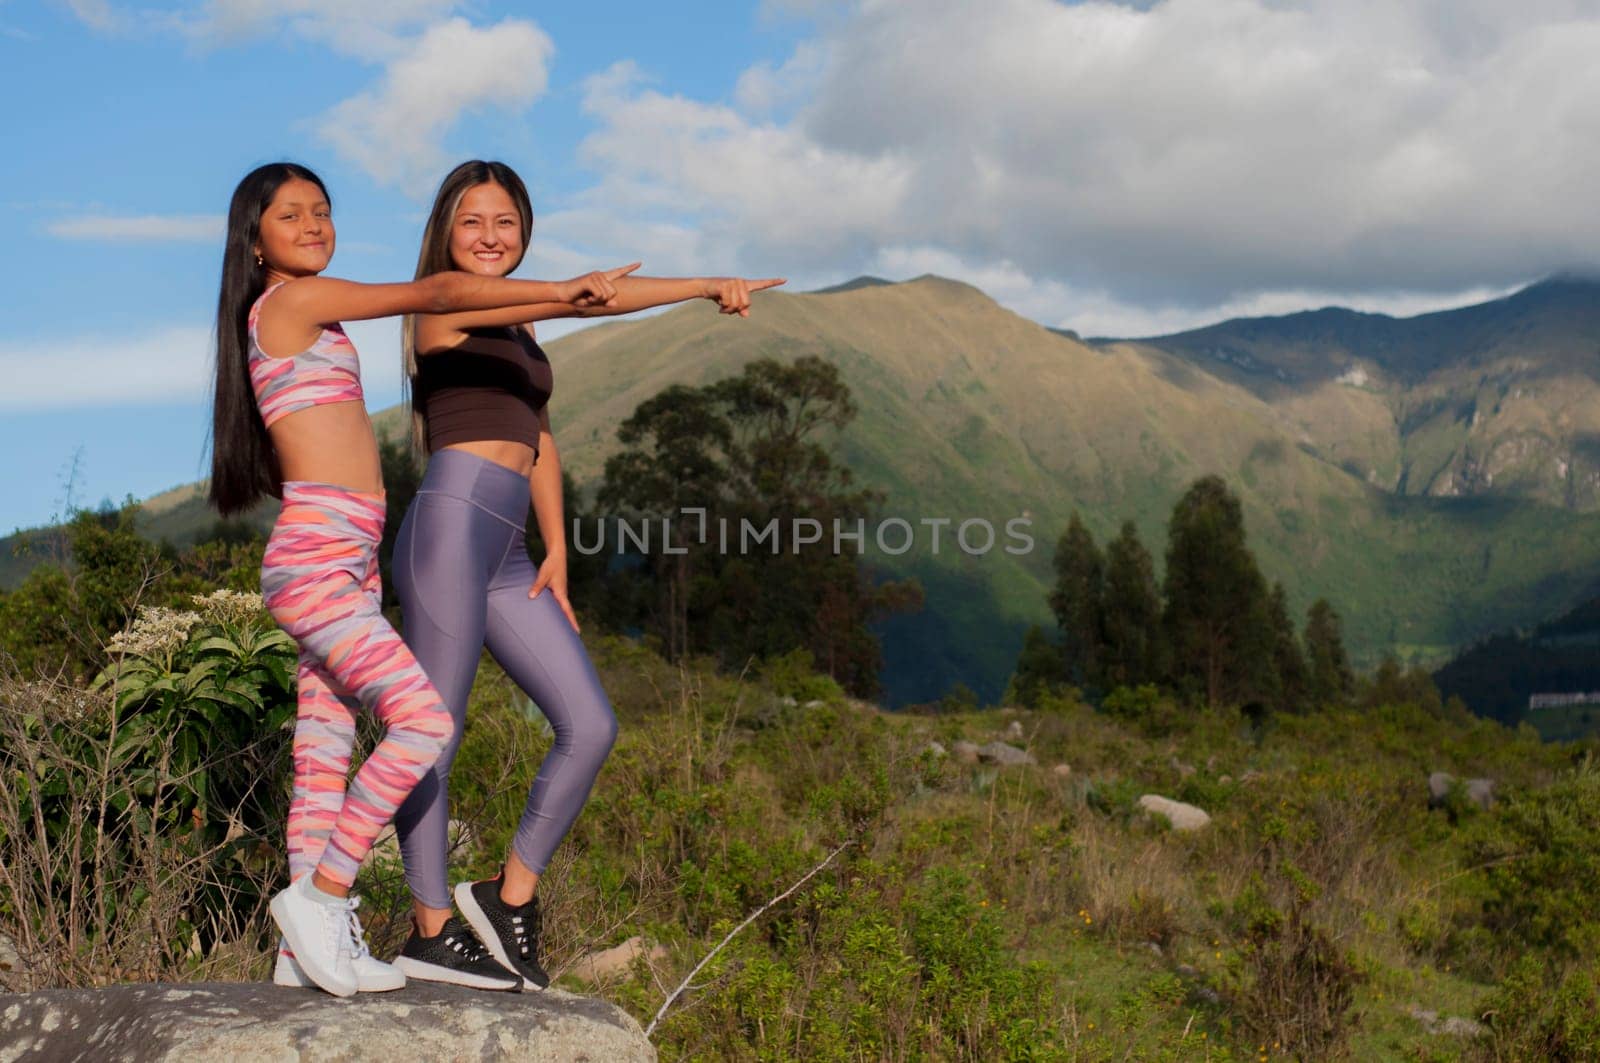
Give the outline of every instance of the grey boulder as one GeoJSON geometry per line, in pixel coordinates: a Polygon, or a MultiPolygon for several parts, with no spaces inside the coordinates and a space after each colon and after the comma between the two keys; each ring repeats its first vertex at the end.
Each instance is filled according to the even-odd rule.
{"type": "Polygon", "coordinates": [[[371,1059],[392,1063],[451,1061],[593,1061],[654,1061],[657,1055],[634,1018],[609,1003],[552,989],[541,992],[491,993],[414,981],[401,990],[340,999],[316,990],[257,983],[146,984],[0,995],[0,1060],[110,1059],[130,1061],[226,1060],[237,1063],[371,1059]]]}

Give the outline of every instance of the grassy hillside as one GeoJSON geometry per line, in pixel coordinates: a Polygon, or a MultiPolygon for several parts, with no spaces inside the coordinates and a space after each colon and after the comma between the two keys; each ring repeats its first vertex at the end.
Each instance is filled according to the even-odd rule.
{"type": "Polygon", "coordinates": [[[1147,344],[1085,345],[1010,313],[972,287],[932,277],[906,283],[803,295],[767,295],[750,320],[732,323],[695,304],[648,320],[602,326],[551,345],[559,383],[554,416],[565,462],[582,478],[594,476],[614,447],[613,427],[640,402],[670,382],[702,383],[730,373],[754,357],[817,354],[838,364],[862,411],[839,442],[839,451],[861,480],[888,493],[887,516],[985,518],[999,526],[1012,516],[1031,516],[1037,547],[1026,557],[922,551],[899,559],[875,556],[886,570],[921,577],[930,592],[924,615],[894,620],[885,628],[890,698],[896,702],[937,697],[957,677],[989,697],[1003,686],[1026,623],[1048,621],[1044,600],[1053,543],[1074,507],[1103,536],[1131,517],[1159,555],[1165,520],[1181,489],[1201,474],[1220,472],[1242,493],[1250,534],[1270,578],[1284,580],[1297,609],[1326,596],[1344,613],[1353,650],[1366,663],[1388,650],[1435,659],[1501,623],[1529,623],[1573,602],[1600,574],[1600,517],[1520,499],[1397,497],[1315,452],[1276,404],[1243,383],[1147,344]]]}
{"type": "MultiPolygon", "coordinates": [[[[628,638],[590,635],[589,649],[620,720],[619,738],[583,814],[541,879],[543,960],[565,989],[606,996],[649,1024],[663,1060],[1374,1060],[1594,1059],[1600,1048],[1592,959],[1600,934],[1587,886],[1600,862],[1600,781],[1593,744],[1549,745],[1523,730],[1404,703],[1248,722],[1241,714],[1133,698],[1113,717],[1070,699],[1046,699],[1039,709],[924,716],[851,700],[793,656],[735,678],[695,660],[674,666],[628,638]],[[1429,772],[1495,780],[1497,799],[1484,810],[1454,791],[1430,808],[1429,772]],[[580,956],[636,937],[645,942],[631,968],[587,981],[580,956]],[[1146,794],[1186,802],[1209,819],[1192,831],[1143,809],[1146,794]],[[984,762],[973,750],[996,741],[1011,763],[984,762]],[[662,1009],[681,981],[689,992],[662,1009]]],[[[123,687],[83,688],[0,672],[0,821],[10,872],[0,893],[0,927],[28,960],[0,968],[0,988],[265,977],[274,955],[265,901],[282,883],[293,646],[246,595],[201,596],[194,627],[175,627],[172,614],[146,615],[123,687]],[[176,755],[215,773],[198,806],[179,804],[184,831],[121,830],[95,873],[55,856],[56,839],[16,829],[43,793],[62,838],[95,838],[124,788],[176,755]],[[15,787],[18,778],[54,779],[114,745],[129,760],[106,788],[15,787]],[[220,718],[203,699],[171,694],[226,680],[233,698],[220,718]],[[53,904],[59,875],[76,876],[83,904],[53,904]]],[[[492,875],[510,841],[551,734],[495,665],[480,668],[452,778],[452,878],[492,875]]],[[[392,836],[381,838],[355,884],[373,952],[391,956],[409,931],[410,899],[392,836]]],[[[188,775],[163,773],[166,801],[184,801],[188,775]]]]}

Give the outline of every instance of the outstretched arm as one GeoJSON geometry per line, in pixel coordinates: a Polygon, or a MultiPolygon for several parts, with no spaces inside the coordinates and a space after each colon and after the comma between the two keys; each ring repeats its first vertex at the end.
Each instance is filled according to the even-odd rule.
{"type": "Polygon", "coordinates": [[[621,269],[590,274],[562,282],[533,281],[483,276],[462,271],[445,271],[415,281],[389,284],[365,284],[321,276],[301,277],[286,284],[268,304],[276,314],[287,314],[296,323],[319,324],[350,320],[363,320],[412,313],[443,315],[523,305],[548,303],[585,307],[616,298],[615,280],[638,268],[636,263],[621,269]]]}
{"type": "Polygon", "coordinates": [[[784,278],[747,279],[735,277],[671,278],[624,276],[615,281],[616,297],[606,303],[585,305],[548,303],[490,313],[500,318],[492,324],[511,324],[560,318],[613,316],[704,297],[718,303],[721,313],[748,317],[752,293],[785,284],[784,278]],[[509,317],[514,310],[526,310],[526,316],[513,320],[509,317]]]}

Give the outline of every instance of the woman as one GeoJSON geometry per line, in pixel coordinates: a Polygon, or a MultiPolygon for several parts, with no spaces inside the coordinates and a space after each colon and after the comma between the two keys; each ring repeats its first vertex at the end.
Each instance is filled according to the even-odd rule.
{"type": "Polygon", "coordinates": [[[616,292],[602,273],[565,283],[521,281],[451,272],[400,284],[370,285],[320,277],[335,249],[335,233],[327,190],[311,170],[277,162],[246,174],[231,198],[218,308],[211,500],[225,516],[272,495],[283,499],[263,560],[262,593],[271,616],[300,644],[298,714],[293,744],[294,788],[287,828],[292,884],[272,899],[270,908],[305,976],[336,996],[403,985],[401,973],[369,957],[349,892],[363,856],[394,811],[447,745],[453,723],[435,688],[378,609],[376,553],[385,514],[378,452],[363,401],[357,355],[338,322],[408,313],[475,310],[548,301],[562,306],[604,304],[616,292]],[[373,711],[387,729],[384,737],[345,790],[357,705],[373,711]]]}
{"type": "MultiPolygon", "coordinates": [[[[616,719],[582,643],[568,597],[560,465],[546,407],[553,386],[549,362],[533,337],[532,322],[552,318],[620,314],[695,298],[714,299],[723,313],[749,316],[750,292],[783,284],[783,280],[679,279],[618,276],[615,298],[601,303],[542,303],[503,309],[418,315],[405,323],[403,364],[413,389],[414,440],[431,454],[425,478],[401,525],[393,568],[408,643],[452,712],[455,728],[444,752],[398,811],[395,822],[414,903],[414,929],[396,962],[410,977],[460,983],[454,959],[476,934],[499,961],[521,976],[523,988],[542,988],[549,982],[537,959],[539,874],[581,810],[616,734],[616,719]],[[453,918],[446,873],[447,778],[464,729],[467,700],[484,646],[551,722],[555,740],[536,777],[500,877],[456,886],[453,897],[467,921],[453,918]],[[536,574],[522,537],[530,502],[547,552],[536,574]]],[[[427,222],[416,276],[419,282],[453,268],[489,278],[507,275],[522,262],[533,218],[524,184],[511,169],[498,162],[471,161],[446,176],[427,222]]]]}

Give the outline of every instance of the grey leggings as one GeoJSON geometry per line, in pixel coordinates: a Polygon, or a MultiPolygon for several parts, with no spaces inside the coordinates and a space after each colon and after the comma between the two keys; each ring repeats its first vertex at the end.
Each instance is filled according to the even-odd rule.
{"type": "Polygon", "coordinates": [[[463,734],[469,693],[484,646],[551,723],[555,740],[533,783],[513,844],[516,855],[531,870],[541,873],[583,806],[617,733],[615,716],[581,641],[548,589],[532,600],[527,597],[537,573],[527,555],[523,529],[530,502],[528,481],[511,470],[466,452],[442,449],[431,457],[425,478],[403,521],[394,551],[393,580],[404,613],[404,639],[454,717],[454,733],[442,754],[399,808],[395,820],[406,875],[413,897],[430,909],[451,907],[446,871],[449,772],[463,734]]]}

